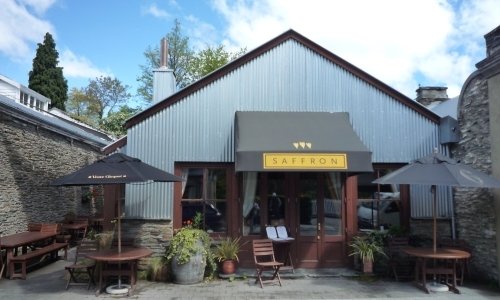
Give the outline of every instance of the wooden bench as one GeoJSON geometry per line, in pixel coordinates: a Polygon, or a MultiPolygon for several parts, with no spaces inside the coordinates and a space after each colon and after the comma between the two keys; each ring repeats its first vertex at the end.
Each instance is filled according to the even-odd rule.
{"type": "Polygon", "coordinates": [[[41,248],[37,249],[24,254],[12,257],[9,261],[9,269],[10,279],[17,278],[26,279],[26,265],[29,260],[38,257],[42,258],[44,255],[51,254],[58,251],[62,249],[65,251],[64,256],[67,260],[67,253],[68,243],[53,243],[41,248]],[[16,264],[21,264],[21,273],[15,273],[15,268],[16,264]]]}

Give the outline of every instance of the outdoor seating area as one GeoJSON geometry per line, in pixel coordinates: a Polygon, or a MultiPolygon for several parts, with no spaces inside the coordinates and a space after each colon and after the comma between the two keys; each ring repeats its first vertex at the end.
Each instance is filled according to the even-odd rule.
{"type": "MultiPolygon", "coordinates": [[[[77,233],[75,237],[77,244],[74,248],[74,258],[71,263],[64,266],[67,280],[66,287],[82,285],[89,289],[94,285],[97,289],[97,293],[102,292],[107,285],[113,282],[126,282],[130,288],[129,294],[133,292],[137,280],[138,260],[152,254],[151,250],[141,247],[135,247],[132,240],[126,239],[121,243],[115,240],[107,246],[99,243],[98,239],[83,238],[77,233]],[[123,246],[118,252],[118,245],[123,246]]],[[[26,280],[28,270],[43,263],[59,260],[59,251],[65,251],[60,257],[67,261],[69,248],[68,237],[66,242],[58,242],[57,238],[65,237],[62,231],[65,225],[60,223],[29,223],[27,231],[10,235],[2,236],[0,240],[0,268],[2,276],[12,279],[21,279],[26,280]]],[[[85,224],[79,220],[72,224],[85,224]]]]}
{"type": "Polygon", "coordinates": [[[68,250],[71,245],[75,245],[85,238],[89,225],[89,221],[88,217],[76,217],[70,221],[66,220],[55,223],[42,223],[32,222],[27,225],[26,231],[0,237],[0,265],[1,277],[5,276],[11,279],[17,278],[26,279],[26,273],[28,268],[38,264],[47,260],[57,260],[60,249],[64,251],[63,258],[67,259],[68,250]]]}

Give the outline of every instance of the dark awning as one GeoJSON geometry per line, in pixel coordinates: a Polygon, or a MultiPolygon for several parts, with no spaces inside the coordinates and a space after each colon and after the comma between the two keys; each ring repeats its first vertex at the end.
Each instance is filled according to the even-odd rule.
{"type": "Polygon", "coordinates": [[[319,112],[236,112],[235,119],[235,159],[236,171],[332,171],[355,172],[373,172],[371,160],[371,153],[355,133],[349,121],[348,113],[342,112],[335,113],[319,112]]]}

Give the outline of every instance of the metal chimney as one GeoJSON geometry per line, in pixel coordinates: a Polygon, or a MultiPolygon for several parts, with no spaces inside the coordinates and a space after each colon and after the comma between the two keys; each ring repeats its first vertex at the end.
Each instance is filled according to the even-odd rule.
{"type": "Polygon", "coordinates": [[[161,39],[160,54],[160,68],[168,68],[168,41],[166,37],[165,37],[161,39]]]}
{"type": "Polygon", "coordinates": [[[175,93],[176,85],[175,78],[173,72],[173,70],[168,68],[168,43],[167,38],[162,38],[160,45],[160,65],[158,69],[153,70],[153,96],[152,103],[154,104],[163,100],[175,93]]]}

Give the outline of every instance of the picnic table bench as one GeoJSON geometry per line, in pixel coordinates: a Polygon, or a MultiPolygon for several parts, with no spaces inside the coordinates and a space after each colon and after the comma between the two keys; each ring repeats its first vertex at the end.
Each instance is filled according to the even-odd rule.
{"type": "Polygon", "coordinates": [[[17,278],[26,279],[26,266],[28,261],[35,258],[40,257],[40,262],[44,256],[49,254],[52,255],[62,249],[64,249],[64,256],[66,260],[67,254],[68,243],[53,243],[48,245],[41,248],[36,249],[27,253],[10,258],[9,263],[9,269],[10,279],[17,278]],[[16,264],[21,264],[21,273],[15,273],[15,268],[16,264]]]}

